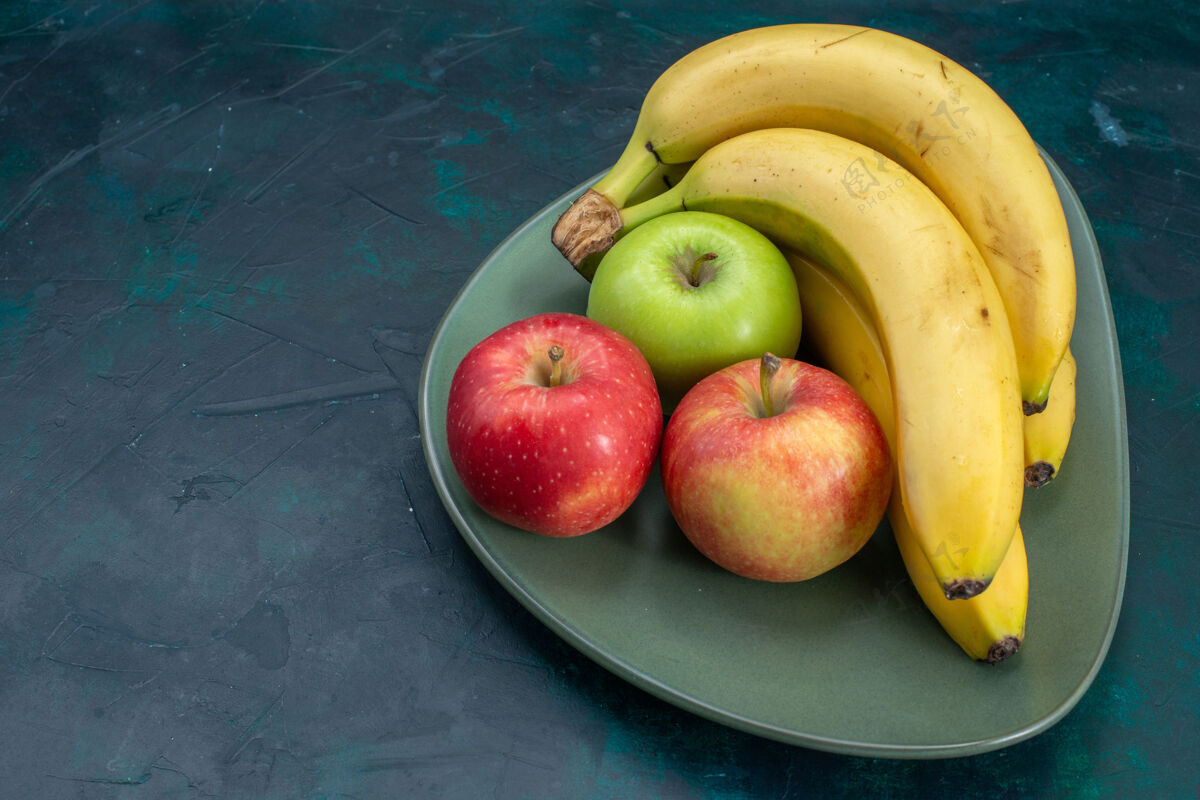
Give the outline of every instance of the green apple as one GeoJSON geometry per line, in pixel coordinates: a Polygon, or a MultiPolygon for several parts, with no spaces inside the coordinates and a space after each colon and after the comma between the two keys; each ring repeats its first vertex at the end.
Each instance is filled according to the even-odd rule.
{"type": "Polygon", "coordinates": [[[686,392],[701,379],[729,365],[770,351],[790,358],[798,349],[802,322],[801,305],[795,277],[785,257],[768,238],[750,226],[726,216],[706,212],[684,211],[665,214],[633,228],[614,244],[599,263],[589,290],[586,315],[630,338],[649,362],[659,389],[664,411],[670,412],[686,392]]]}

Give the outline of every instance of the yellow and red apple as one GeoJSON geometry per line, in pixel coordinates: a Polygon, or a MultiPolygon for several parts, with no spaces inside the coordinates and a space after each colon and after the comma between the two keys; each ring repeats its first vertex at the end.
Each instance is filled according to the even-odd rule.
{"type": "Polygon", "coordinates": [[[687,538],[710,560],[737,575],[765,581],[796,582],[816,577],[847,561],[866,544],[882,519],[892,488],[892,467],[888,445],[877,419],[859,395],[835,373],[797,360],[766,356],[733,364],[701,380],[683,397],[666,426],[661,447],[662,482],[671,513],[687,538]]]}

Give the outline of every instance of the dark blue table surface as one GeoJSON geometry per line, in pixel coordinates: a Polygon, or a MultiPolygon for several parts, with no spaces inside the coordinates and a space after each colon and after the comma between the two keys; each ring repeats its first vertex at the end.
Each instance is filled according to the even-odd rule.
{"type": "Polygon", "coordinates": [[[1193,797],[1199,789],[1196,454],[1200,444],[1200,16],[1192,3],[721,3],[495,2],[25,2],[0,5],[0,796],[18,798],[134,797],[771,798],[811,796],[952,796],[1193,797]],[[898,762],[828,754],[757,738],[693,716],[624,683],[556,638],[501,589],[473,556],[441,507],[422,458],[414,400],[423,352],[442,313],[481,259],[525,218],[613,161],[629,135],[643,91],[667,65],[697,45],[732,31],[786,20],[866,23],[922,40],[979,73],[1008,101],[1076,187],[1094,226],[1107,274],[1124,367],[1132,483],[1131,541],[1124,607],[1108,657],[1088,693],[1061,722],[1031,740],[973,758],[898,762]]]}

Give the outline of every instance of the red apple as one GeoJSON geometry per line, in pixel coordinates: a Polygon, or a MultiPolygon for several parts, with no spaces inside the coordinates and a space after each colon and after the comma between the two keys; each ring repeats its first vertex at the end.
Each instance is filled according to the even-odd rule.
{"type": "Polygon", "coordinates": [[[879,423],[861,397],[841,377],[814,365],[768,355],[729,366],[703,379],[686,394],[666,425],[661,452],[662,480],[669,508],[686,537],[709,559],[733,573],[758,580],[793,583],[815,577],[850,559],[870,539],[886,509],[892,485],[891,456],[879,423]]]}
{"type": "Polygon", "coordinates": [[[629,339],[602,324],[575,313],[543,313],[509,324],[477,343],[458,365],[450,388],[447,415],[448,454],[467,492],[484,511],[505,523],[546,536],[565,537],[589,533],[613,521],[631,505],[648,478],[661,441],[664,416],[649,363],[629,339]]]}

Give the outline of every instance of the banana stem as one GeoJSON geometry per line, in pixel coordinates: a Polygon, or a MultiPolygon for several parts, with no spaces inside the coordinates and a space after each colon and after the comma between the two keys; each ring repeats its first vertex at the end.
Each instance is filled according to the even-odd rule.
{"type": "Polygon", "coordinates": [[[772,397],[771,386],[772,379],[781,366],[781,359],[767,351],[760,360],[760,391],[764,412],[764,418],[774,417],[775,413],[772,397]]]}
{"type": "MultiPolygon", "coordinates": [[[[591,280],[600,259],[622,233],[643,222],[666,213],[683,210],[683,183],[649,200],[624,209],[612,197],[600,190],[601,184],[597,183],[569,206],[555,223],[551,236],[554,245],[585,279],[591,280]]],[[[651,170],[655,161],[651,157],[651,170]]]]}
{"type": "Polygon", "coordinates": [[[686,186],[686,177],[674,187],[661,194],[635,205],[621,209],[619,213],[620,219],[620,231],[627,231],[651,219],[665,214],[684,210],[684,195],[683,191],[686,186]]]}
{"type": "Polygon", "coordinates": [[[606,197],[617,208],[624,206],[630,195],[655,168],[658,161],[650,143],[637,131],[635,125],[635,130],[621,155],[611,169],[590,188],[606,197]]]}
{"type": "Polygon", "coordinates": [[[657,156],[635,128],[635,133],[621,156],[611,169],[569,206],[556,222],[551,235],[553,244],[581,275],[588,281],[592,279],[600,257],[611,247],[621,230],[620,210],[634,191],[657,168],[657,156]]]}
{"type": "Polygon", "coordinates": [[[561,360],[564,355],[564,350],[559,344],[553,344],[548,351],[548,356],[551,362],[551,371],[549,381],[549,387],[556,387],[560,385],[562,380],[562,373],[561,360]]]}

